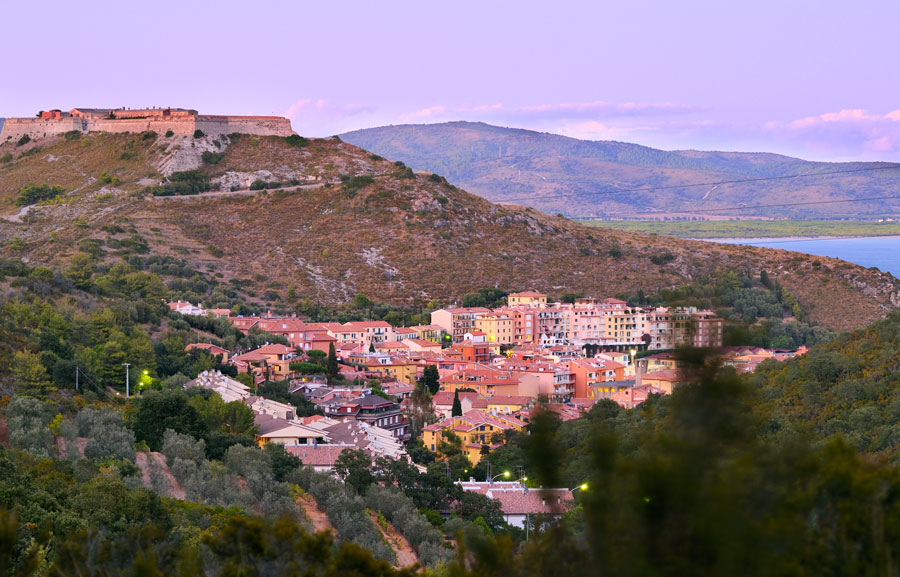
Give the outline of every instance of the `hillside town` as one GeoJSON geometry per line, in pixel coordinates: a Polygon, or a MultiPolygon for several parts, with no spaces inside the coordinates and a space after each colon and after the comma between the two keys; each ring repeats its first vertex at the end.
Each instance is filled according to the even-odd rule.
{"type": "Polygon", "coordinates": [[[205,387],[218,393],[225,402],[240,400],[254,410],[257,444],[278,443],[317,470],[329,470],[343,450],[357,449],[375,457],[407,458],[405,446],[413,439],[438,456],[448,444],[457,446],[473,466],[493,450],[503,445],[509,433],[523,431],[539,403],[566,421],[579,418],[603,398],[629,409],[640,405],[652,395],[670,395],[685,379],[673,350],[685,346],[719,348],[724,362],[740,373],[752,372],[759,363],[769,359],[779,361],[805,353],[805,349],[781,351],[749,347],[723,347],[723,320],[710,311],[695,308],[639,307],[614,298],[582,298],[570,303],[549,302],[547,295],[529,290],[507,295],[507,305],[492,309],[481,307],[447,307],[431,312],[431,324],[398,328],[385,321],[333,322],[308,322],[296,316],[235,316],[227,309],[208,309],[186,302],[171,302],[168,307],[179,314],[225,318],[242,333],[259,330],[283,341],[247,351],[229,351],[212,343],[190,343],[186,349],[206,352],[235,374],[233,378],[219,371],[206,371],[184,387],[205,387]],[[256,396],[255,389],[271,381],[288,382],[288,394],[301,397],[315,407],[316,414],[299,418],[293,405],[256,396]],[[420,387],[429,392],[424,421],[415,425],[415,391],[420,387]],[[325,358],[333,367],[326,371],[325,358]]]}

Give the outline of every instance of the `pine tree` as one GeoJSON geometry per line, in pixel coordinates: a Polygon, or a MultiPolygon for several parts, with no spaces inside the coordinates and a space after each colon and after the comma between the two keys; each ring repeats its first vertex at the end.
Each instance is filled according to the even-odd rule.
{"type": "Polygon", "coordinates": [[[25,396],[42,397],[55,390],[51,382],[45,367],[41,362],[40,356],[27,350],[15,352],[11,362],[10,369],[18,394],[25,396]]]}
{"type": "Polygon", "coordinates": [[[462,411],[461,402],[459,396],[459,391],[457,390],[454,394],[454,398],[452,407],[451,412],[451,416],[455,417],[456,416],[462,416],[462,411]]]}
{"type": "Polygon", "coordinates": [[[437,393],[440,387],[439,378],[439,373],[436,365],[427,365],[424,370],[421,378],[420,379],[420,383],[429,393],[433,395],[437,393]]]}

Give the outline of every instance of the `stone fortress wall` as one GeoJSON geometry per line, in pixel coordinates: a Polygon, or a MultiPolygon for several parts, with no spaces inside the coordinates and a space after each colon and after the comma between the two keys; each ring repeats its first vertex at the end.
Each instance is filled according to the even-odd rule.
{"type": "Polygon", "coordinates": [[[33,139],[59,135],[72,131],[120,133],[137,133],[148,131],[164,134],[169,130],[178,135],[191,135],[198,129],[207,135],[218,135],[234,133],[285,136],[293,134],[288,118],[269,116],[225,116],[199,115],[196,111],[177,109],[147,109],[137,110],[115,109],[74,109],[68,113],[57,110],[42,113],[41,117],[29,118],[7,118],[0,132],[0,144],[12,141],[17,141],[26,135],[33,139]]]}

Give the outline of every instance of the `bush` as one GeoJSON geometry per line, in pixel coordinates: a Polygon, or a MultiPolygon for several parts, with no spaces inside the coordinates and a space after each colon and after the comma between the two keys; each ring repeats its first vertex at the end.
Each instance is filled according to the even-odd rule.
{"type": "Polygon", "coordinates": [[[174,137],[174,132],[171,130],[167,130],[165,134],[166,139],[167,138],[171,138],[173,135],[174,137]]]}
{"type": "Polygon", "coordinates": [[[82,132],[78,130],[67,131],[63,136],[66,141],[73,141],[78,140],[82,137],[82,132]]]}
{"type": "Polygon", "coordinates": [[[155,196],[192,195],[208,191],[212,189],[212,185],[204,174],[197,170],[192,170],[188,171],[176,172],[168,177],[167,182],[159,186],[149,187],[148,190],[155,196]]]}
{"type": "Polygon", "coordinates": [[[155,131],[149,130],[141,133],[141,139],[144,141],[155,139],[158,135],[155,131]]]}
{"type": "Polygon", "coordinates": [[[369,185],[374,184],[375,180],[372,176],[364,175],[360,176],[355,176],[344,181],[342,187],[344,193],[350,198],[354,197],[359,190],[369,185]]]}
{"type": "Polygon", "coordinates": [[[330,522],[337,532],[340,540],[353,542],[364,548],[371,550],[376,557],[394,563],[395,553],[384,541],[380,532],[366,512],[366,503],[351,489],[326,473],[318,473],[307,467],[302,467],[289,477],[290,481],[310,493],[315,499],[319,507],[325,511],[330,522]]]}
{"type": "Polygon", "coordinates": [[[303,147],[309,144],[309,140],[301,136],[296,134],[292,134],[292,135],[285,137],[284,140],[287,144],[293,147],[303,147]]]}
{"type": "Polygon", "coordinates": [[[7,153],[2,156],[0,156],[0,163],[6,164],[11,163],[13,159],[13,155],[11,153],[7,153]]]}
{"type": "Polygon", "coordinates": [[[52,186],[44,184],[45,185],[29,185],[23,186],[17,199],[16,204],[20,206],[30,205],[39,202],[59,197],[64,193],[64,189],[59,186],[52,186]]]}
{"type": "Polygon", "coordinates": [[[24,135],[18,140],[16,145],[17,147],[22,146],[26,144],[32,140],[28,134],[24,135]]]}
{"type": "Polygon", "coordinates": [[[200,129],[196,129],[193,134],[193,138],[197,139],[198,138],[202,138],[206,135],[200,129]]]}
{"type": "Polygon", "coordinates": [[[220,153],[209,151],[204,151],[201,156],[202,161],[204,164],[215,165],[220,163],[224,157],[224,153],[218,152],[220,153]]]}
{"type": "Polygon", "coordinates": [[[125,150],[127,151],[122,152],[119,158],[121,160],[127,161],[129,160],[133,160],[137,158],[137,154],[135,152],[125,150]]]}
{"type": "Polygon", "coordinates": [[[443,536],[416,507],[414,502],[399,490],[393,487],[384,487],[375,485],[368,490],[365,497],[365,501],[369,507],[380,512],[407,540],[416,552],[422,564],[428,567],[434,567],[449,561],[453,555],[452,551],[443,547],[443,536]]]}
{"type": "Polygon", "coordinates": [[[35,399],[16,395],[10,402],[6,411],[8,432],[10,445],[14,448],[25,451],[38,458],[50,458],[55,455],[54,439],[49,428],[50,423],[53,419],[53,413],[47,405],[35,399]]]}
{"type": "Polygon", "coordinates": [[[123,460],[134,461],[135,457],[134,445],[135,441],[133,433],[125,427],[121,412],[111,409],[95,410],[91,408],[85,408],[77,414],[76,421],[79,436],[90,439],[85,447],[85,457],[92,459],[101,459],[107,457],[123,460]]]}
{"type": "Polygon", "coordinates": [[[675,260],[675,256],[670,252],[666,252],[659,255],[653,255],[650,259],[653,264],[659,265],[663,265],[671,262],[675,260]]]}
{"type": "Polygon", "coordinates": [[[120,183],[120,179],[116,176],[110,175],[105,169],[101,174],[99,178],[99,182],[104,185],[108,184],[117,185],[120,183]]]}

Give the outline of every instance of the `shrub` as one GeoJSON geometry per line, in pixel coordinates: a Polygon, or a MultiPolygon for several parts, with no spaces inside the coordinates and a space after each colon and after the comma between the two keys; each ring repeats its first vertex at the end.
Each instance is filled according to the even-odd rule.
{"type": "Polygon", "coordinates": [[[7,153],[2,156],[0,156],[0,163],[6,164],[11,163],[13,159],[13,155],[11,153],[7,153]]]}
{"type": "Polygon", "coordinates": [[[354,197],[359,190],[364,187],[375,183],[373,176],[363,175],[361,176],[355,176],[344,181],[342,188],[344,193],[350,198],[354,197]]]}
{"type": "Polygon", "coordinates": [[[147,188],[155,196],[192,195],[211,190],[212,186],[205,175],[197,170],[184,171],[172,173],[168,178],[168,182],[158,186],[147,188]]]}
{"type": "Polygon", "coordinates": [[[120,183],[120,179],[116,176],[110,174],[105,169],[101,174],[99,178],[99,182],[104,185],[107,184],[117,185],[120,183]]]}
{"type": "Polygon", "coordinates": [[[415,179],[416,177],[412,169],[407,167],[407,168],[396,175],[400,179],[415,179]]]}
{"type": "Polygon", "coordinates": [[[446,179],[443,177],[437,174],[433,173],[429,175],[428,179],[430,182],[439,183],[446,183],[446,179]]]}
{"type": "Polygon", "coordinates": [[[26,144],[32,140],[28,134],[24,135],[18,140],[16,145],[17,147],[22,146],[26,144]]]}
{"type": "Polygon", "coordinates": [[[650,259],[653,264],[659,265],[663,265],[671,262],[675,260],[675,256],[670,252],[666,252],[659,255],[653,255],[650,259]]]}
{"type": "Polygon", "coordinates": [[[124,460],[134,461],[135,457],[134,445],[135,441],[134,434],[125,427],[121,412],[111,409],[95,410],[91,408],[85,408],[78,413],[76,420],[79,436],[89,438],[88,442],[85,447],[85,457],[92,459],[101,459],[107,457],[124,460]]]}
{"type": "Polygon", "coordinates": [[[309,140],[297,134],[293,134],[284,138],[284,141],[290,146],[299,148],[305,146],[309,144],[309,140]]]}
{"type": "Polygon", "coordinates": [[[371,487],[366,493],[365,500],[369,507],[380,512],[408,541],[417,553],[422,564],[428,567],[434,567],[449,561],[452,557],[452,551],[443,547],[443,536],[416,507],[413,501],[396,488],[376,485],[371,487]]]}
{"type": "Polygon", "coordinates": [[[173,135],[174,137],[174,132],[171,130],[167,130],[165,134],[166,139],[167,138],[171,138],[173,135]]]}
{"type": "Polygon", "coordinates": [[[379,155],[375,154],[369,154],[369,159],[376,162],[385,160],[384,159],[384,158],[379,155]]]}
{"type": "Polygon", "coordinates": [[[61,186],[39,185],[30,185],[23,186],[17,199],[16,203],[20,206],[30,205],[39,202],[59,197],[65,191],[61,186]]]}
{"type": "Polygon", "coordinates": [[[203,138],[205,135],[202,130],[198,129],[196,130],[195,130],[193,134],[193,138],[197,139],[198,138],[203,138]]]}
{"type": "Polygon", "coordinates": [[[67,131],[63,136],[66,141],[73,141],[78,140],[82,137],[82,132],[78,130],[67,131]]]}
{"type": "Polygon", "coordinates": [[[202,161],[204,164],[215,165],[220,163],[224,157],[224,153],[208,151],[204,151],[201,156],[202,161]]]}
{"type": "Polygon", "coordinates": [[[137,156],[136,152],[126,150],[122,152],[119,158],[126,161],[130,160],[134,160],[137,156]]]}
{"type": "Polygon", "coordinates": [[[260,179],[256,179],[250,186],[250,190],[264,190],[266,187],[266,182],[260,179]]]}
{"type": "Polygon", "coordinates": [[[153,139],[155,139],[158,135],[155,131],[149,130],[141,132],[141,140],[145,141],[153,139]]]}

